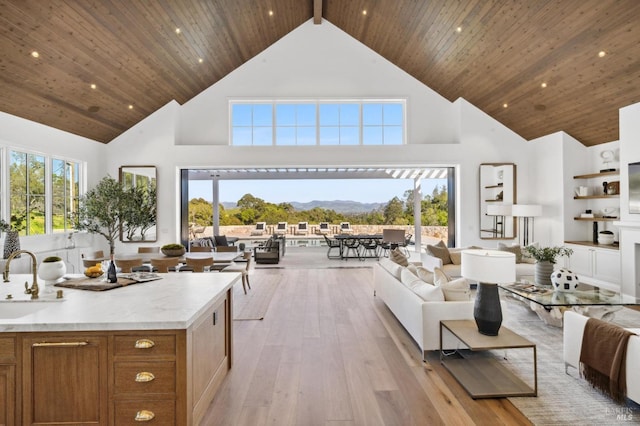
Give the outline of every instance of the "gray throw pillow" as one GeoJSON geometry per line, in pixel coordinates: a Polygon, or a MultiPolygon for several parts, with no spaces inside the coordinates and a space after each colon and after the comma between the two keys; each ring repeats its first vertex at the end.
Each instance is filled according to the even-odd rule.
{"type": "Polygon", "coordinates": [[[501,251],[509,252],[515,254],[516,258],[516,263],[522,263],[523,261],[523,256],[522,252],[521,247],[520,245],[515,245],[509,246],[503,243],[498,243],[498,250],[501,251]]]}
{"type": "Polygon", "coordinates": [[[409,263],[408,262],[408,258],[397,248],[389,252],[390,253],[389,258],[394,262],[402,266],[407,267],[409,263]]]}
{"type": "Polygon", "coordinates": [[[438,244],[434,245],[426,245],[426,252],[432,256],[442,259],[442,264],[444,265],[453,263],[449,252],[448,248],[445,243],[441,240],[438,244]]]}

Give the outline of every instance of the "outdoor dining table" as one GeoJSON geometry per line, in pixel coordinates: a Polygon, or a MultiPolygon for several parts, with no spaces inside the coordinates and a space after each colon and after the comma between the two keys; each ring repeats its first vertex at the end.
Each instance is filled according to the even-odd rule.
{"type": "Polygon", "coordinates": [[[338,234],[333,237],[340,242],[340,258],[343,259],[355,258],[359,259],[372,258],[378,258],[378,255],[364,255],[360,252],[359,248],[357,249],[358,255],[352,255],[350,256],[345,253],[345,249],[349,248],[347,245],[349,241],[357,240],[358,244],[358,248],[364,241],[370,240],[374,240],[377,242],[381,242],[383,238],[383,234],[358,234],[354,235],[348,234],[338,234]]]}

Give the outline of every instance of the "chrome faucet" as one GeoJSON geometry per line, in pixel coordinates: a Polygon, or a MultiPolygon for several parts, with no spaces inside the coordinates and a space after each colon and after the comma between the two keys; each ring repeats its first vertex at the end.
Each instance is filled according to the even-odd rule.
{"type": "Polygon", "coordinates": [[[19,250],[12,253],[8,258],[6,262],[5,269],[3,272],[3,282],[9,282],[9,269],[11,261],[17,256],[21,254],[25,254],[29,255],[32,259],[32,265],[33,281],[30,289],[27,282],[25,282],[25,294],[31,294],[31,299],[38,299],[39,291],[37,280],[37,260],[36,256],[32,252],[25,250],[19,250]]]}

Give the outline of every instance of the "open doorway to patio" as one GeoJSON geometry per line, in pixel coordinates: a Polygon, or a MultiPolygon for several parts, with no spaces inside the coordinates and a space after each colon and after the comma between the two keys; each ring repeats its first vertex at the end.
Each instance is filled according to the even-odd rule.
{"type": "Polygon", "coordinates": [[[340,224],[346,222],[356,234],[378,233],[384,228],[402,228],[412,236],[412,244],[421,245],[442,239],[451,245],[455,244],[455,167],[424,167],[418,168],[386,167],[354,168],[308,168],[188,169],[182,170],[181,201],[181,238],[186,246],[191,239],[204,236],[225,234],[251,241],[280,232],[288,236],[289,244],[321,244],[324,235],[341,233],[340,224]],[[284,229],[275,228],[285,222],[284,229]]]}

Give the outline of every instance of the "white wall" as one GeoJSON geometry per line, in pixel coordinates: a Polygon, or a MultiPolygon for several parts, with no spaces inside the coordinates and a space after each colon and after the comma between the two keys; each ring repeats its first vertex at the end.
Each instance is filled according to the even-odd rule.
{"type": "Polygon", "coordinates": [[[178,169],[183,168],[276,166],[285,167],[360,166],[456,166],[460,171],[458,198],[460,217],[458,221],[459,245],[483,244],[479,237],[479,189],[478,176],[479,164],[485,162],[515,162],[518,167],[518,194],[526,193],[528,165],[525,140],[463,99],[451,103],[329,23],[316,26],[306,23],[258,56],[183,106],[171,103],[117,138],[109,144],[110,153],[126,149],[127,159],[110,154],[108,169],[114,171],[122,164],[157,165],[159,172],[159,244],[173,242],[179,238],[177,203],[178,169]],[[407,98],[409,144],[403,146],[248,147],[232,147],[228,145],[228,99],[250,96],[273,98],[351,96],[358,97],[387,96],[407,98]]]}

